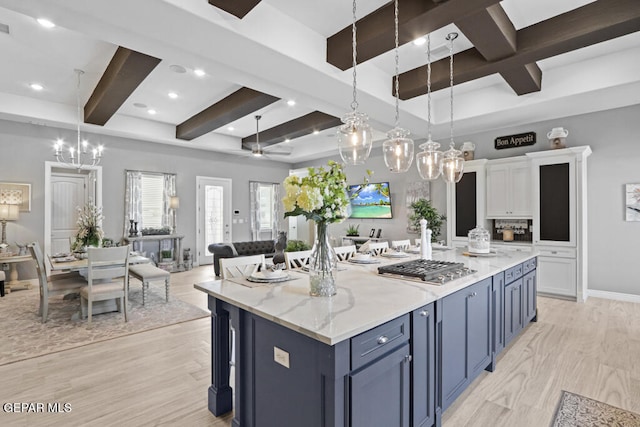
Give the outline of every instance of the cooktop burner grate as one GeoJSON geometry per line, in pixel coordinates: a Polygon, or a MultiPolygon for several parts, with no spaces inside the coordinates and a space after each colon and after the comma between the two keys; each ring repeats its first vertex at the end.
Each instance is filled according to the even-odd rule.
{"type": "Polygon", "coordinates": [[[378,274],[386,274],[420,279],[425,282],[430,282],[440,284],[474,273],[476,271],[465,267],[463,263],[458,263],[443,261],[419,259],[380,267],[378,267],[378,274]]]}

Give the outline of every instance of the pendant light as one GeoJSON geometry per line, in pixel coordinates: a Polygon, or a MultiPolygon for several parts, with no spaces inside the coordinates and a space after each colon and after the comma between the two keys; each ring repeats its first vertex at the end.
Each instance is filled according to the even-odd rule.
{"type": "Polygon", "coordinates": [[[337,134],[339,151],[342,159],[346,164],[355,165],[363,164],[369,156],[371,151],[373,141],[367,115],[363,113],[358,112],[356,68],[357,58],[356,29],[356,0],[353,0],[352,46],[353,70],[353,100],[351,104],[352,111],[344,115],[342,119],[343,124],[338,130],[337,134]]]}
{"type": "Polygon", "coordinates": [[[252,155],[255,157],[262,157],[264,153],[260,146],[259,135],[259,121],[261,118],[260,114],[255,116],[256,124],[256,143],[253,148],[252,151],[252,155]]]}
{"type": "Polygon", "coordinates": [[[399,127],[399,84],[398,23],[398,0],[395,0],[395,98],[395,127],[386,134],[388,138],[383,144],[383,152],[385,163],[391,172],[398,173],[407,172],[413,162],[414,152],[414,141],[408,137],[410,132],[399,127]]]}
{"type": "Polygon", "coordinates": [[[448,183],[458,183],[462,177],[464,166],[464,161],[461,150],[456,150],[453,137],[453,53],[453,42],[459,36],[454,32],[448,34],[446,38],[450,43],[450,115],[450,149],[443,153],[442,170],[443,179],[448,183]]]}
{"type": "Polygon", "coordinates": [[[80,124],[83,119],[80,100],[80,85],[81,77],[85,71],[78,69],[74,69],[77,76],[77,89],[76,93],[77,109],[77,142],[76,147],[70,146],[68,150],[68,157],[65,157],[64,151],[65,145],[60,138],[54,145],[54,155],[59,163],[75,168],[79,171],[83,168],[89,166],[94,166],[100,163],[103,151],[103,146],[91,147],[85,139],[81,141],[80,124]],[[91,159],[85,159],[85,155],[91,153],[91,159]]]}
{"type": "Polygon", "coordinates": [[[428,59],[427,68],[427,101],[428,105],[427,112],[427,134],[428,138],[426,142],[420,145],[420,148],[424,150],[416,155],[416,165],[421,178],[425,180],[435,180],[440,176],[441,172],[442,152],[438,150],[440,144],[432,140],[431,129],[431,50],[430,35],[427,35],[427,55],[428,59]]]}

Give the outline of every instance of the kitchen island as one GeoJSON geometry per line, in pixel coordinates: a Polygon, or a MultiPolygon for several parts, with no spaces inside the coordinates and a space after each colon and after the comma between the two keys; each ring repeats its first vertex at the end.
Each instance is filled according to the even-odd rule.
{"type": "Polygon", "coordinates": [[[235,408],[233,426],[366,426],[379,425],[422,426],[439,425],[441,414],[483,369],[493,370],[496,355],[530,321],[536,318],[535,287],[535,253],[500,253],[494,257],[466,258],[459,249],[434,253],[434,259],[462,263],[476,272],[439,286],[401,278],[377,275],[377,266],[403,261],[398,259],[381,259],[381,264],[360,265],[340,263],[337,294],[330,298],[309,297],[308,276],[302,272],[289,272],[293,280],[284,283],[250,288],[229,280],[197,284],[196,288],[208,293],[212,320],[212,384],[209,390],[209,409],[217,417],[235,408]],[[235,328],[235,389],[233,393],[229,381],[229,325],[235,328]]]}

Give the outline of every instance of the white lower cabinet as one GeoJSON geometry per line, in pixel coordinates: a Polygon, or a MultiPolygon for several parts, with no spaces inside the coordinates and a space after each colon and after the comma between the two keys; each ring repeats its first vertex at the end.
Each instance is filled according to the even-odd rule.
{"type": "Polygon", "coordinates": [[[575,258],[564,258],[556,256],[545,256],[539,255],[538,260],[537,274],[538,276],[537,287],[538,292],[575,298],[577,295],[577,266],[575,258]]]}

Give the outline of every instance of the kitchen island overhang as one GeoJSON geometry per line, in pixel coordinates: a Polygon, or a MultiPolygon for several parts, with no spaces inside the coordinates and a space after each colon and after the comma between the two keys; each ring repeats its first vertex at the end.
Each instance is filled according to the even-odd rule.
{"type": "MultiPolygon", "coordinates": [[[[267,413],[275,416],[271,410],[289,408],[301,412],[305,423],[317,418],[319,425],[357,425],[352,406],[359,400],[352,393],[365,369],[356,362],[354,338],[391,328],[396,337],[381,350],[372,347],[371,362],[375,365],[390,355],[403,362],[409,374],[415,361],[414,347],[423,337],[412,336],[418,328],[414,315],[431,311],[432,326],[426,325],[426,330],[438,324],[438,310],[444,311],[442,301],[449,296],[481,283],[486,285],[480,293],[485,302],[480,308],[491,315],[491,333],[483,339],[491,347],[489,364],[483,366],[491,369],[495,363],[497,331],[505,326],[495,325],[495,317],[504,319],[504,273],[535,260],[536,253],[502,253],[490,258],[470,258],[453,249],[433,256],[440,260],[463,263],[475,273],[439,286],[423,284],[418,281],[378,275],[376,265],[352,266],[338,273],[338,293],[330,298],[309,297],[308,280],[303,272],[292,272],[293,280],[285,283],[251,288],[229,281],[214,281],[194,285],[198,289],[207,293],[212,314],[212,385],[209,391],[209,408],[214,415],[222,415],[232,409],[231,390],[229,382],[229,322],[236,329],[236,397],[234,426],[282,425],[284,418],[269,421],[267,413]],[[295,397],[306,394],[300,390],[292,394],[278,392],[282,387],[264,385],[264,381],[275,381],[288,389],[318,387],[316,399],[323,403],[306,407],[303,402],[296,403],[295,397]],[[304,382],[296,379],[303,371],[314,377],[304,382]],[[302,371],[296,370],[308,360],[316,361],[302,371]],[[501,286],[492,284],[501,274],[503,278],[501,286]],[[323,410],[316,412],[314,406],[323,410]],[[288,377],[291,384],[283,380],[288,377]]],[[[436,343],[443,338],[431,335],[432,367],[438,367],[436,343]]],[[[406,402],[413,411],[415,404],[408,404],[409,390],[401,402],[406,402]]],[[[398,384],[410,382],[396,377],[398,384]]],[[[436,407],[441,408],[443,404],[438,400],[436,407]]],[[[433,423],[440,419],[432,415],[433,423]]]]}

